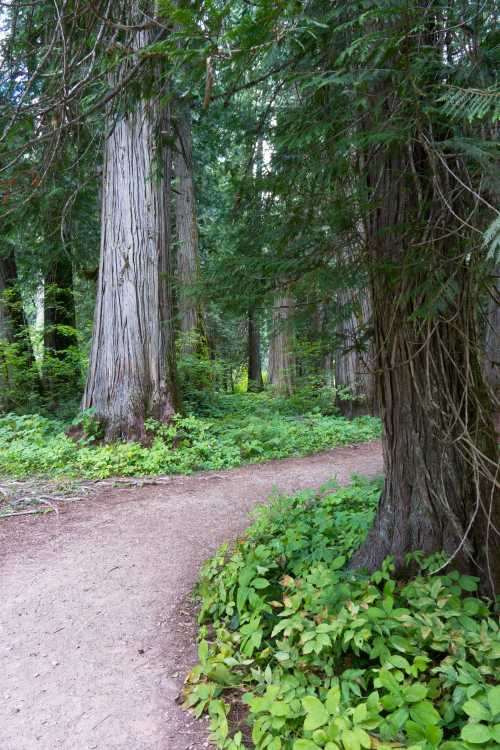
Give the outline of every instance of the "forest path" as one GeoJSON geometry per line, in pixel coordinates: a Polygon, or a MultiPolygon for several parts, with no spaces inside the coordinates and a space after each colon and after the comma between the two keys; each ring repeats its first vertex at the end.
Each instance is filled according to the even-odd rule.
{"type": "Polygon", "coordinates": [[[175,700],[185,673],[196,657],[195,624],[188,597],[201,565],[222,542],[232,540],[248,525],[250,508],[270,495],[275,487],[286,493],[320,485],[334,476],[345,484],[354,472],[374,476],[382,471],[380,444],[373,442],[298,459],[290,459],[187,477],[176,477],[167,485],[105,491],[87,502],[63,506],[57,515],[12,518],[0,524],[0,750],[199,750],[209,747],[206,726],[183,711],[175,700]]]}

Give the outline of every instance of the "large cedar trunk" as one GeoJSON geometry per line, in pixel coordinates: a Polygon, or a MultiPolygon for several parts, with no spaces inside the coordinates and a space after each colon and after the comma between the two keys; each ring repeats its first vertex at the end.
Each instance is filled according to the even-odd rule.
{"type": "Polygon", "coordinates": [[[497,267],[494,274],[495,282],[490,291],[485,340],[485,368],[487,381],[493,393],[495,401],[495,407],[497,411],[500,409],[500,267],[497,267]]]}
{"type": "Polygon", "coordinates": [[[261,391],[263,387],[260,344],[260,329],[255,309],[251,307],[248,313],[248,390],[254,392],[261,391]]]}
{"type": "Polygon", "coordinates": [[[181,336],[181,351],[185,354],[194,353],[200,346],[202,339],[202,316],[196,288],[199,282],[200,273],[199,264],[196,200],[193,173],[192,134],[191,113],[188,103],[180,101],[176,107],[176,128],[177,138],[174,159],[174,169],[176,181],[175,209],[177,236],[177,270],[179,325],[181,336]]]}
{"type": "Polygon", "coordinates": [[[387,555],[393,555],[399,575],[410,575],[416,568],[405,560],[406,554],[418,550],[426,554],[444,552],[453,567],[480,577],[482,592],[500,594],[500,559],[499,550],[500,500],[497,477],[498,455],[489,397],[483,376],[480,340],[476,319],[477,295],[473,265],[466,253],[457,259],[456,239],[448,240],[450,216],[436,206],[433,180],[428,178],[431,168],[424,149],[417,143],[414,147],[380,150],[366,171],[373,209],[367,221],[367,250],[370,254],[378,397],[383,427],[385,484],[373,528],[351,564],[376,569],[387,555]],[[424,283],[430,278],[441,279],[447,295],[439,308],[432,308],[435,290],[424,283]],[[414,236],[407,227],[420,228],[419,265],[412,264],[414,236]],[[427,227],[431,227],[437,239],[421,243],[427,227]],[[418,164],[418,188],[415,192],[415,168],[418,164]]]}
{"type": "Polygon", "coordinates": [[[293,330],[291,318],[293,302],[290,296],[277,297],[273,308],[272,327],[269,348],[269,379],[276,392],[282,395],[292,395],[293,390],[295,363],[293,349],[293,330]]]}
{"type": "Polygon", "coordinates": [[[346,314],[342,312],[350,301],[348,292],[339,292],[338,299],[341,312],[344,317],[338,329],[338,337],[340,345],[335,354],[335,383],[338,394],[336,404],[343,415],[350,419],[363,414],[372,414],[376,412],[375,399],[375,379],[373,369],[373,349],[371,345],[366,352],[360,341],[360,331],[367,324],[371,317],[371,310],[370,297],[368,293],[358,293],[360,311],[358,317],[352,310],[346,314]]]}
{"type": "Polygon", "coordinates": [[[20,292],[15,255],[13,249],[5,248],[0,254],[0,410],[7,410],[15,406],[19,398],[25,398],[27,391],[39,391],[39,380],[35,365],[35,361],[26,318],[20,292]]]}
{"type": "MultiPolygon", "coordinates": [[[[165,130],[164,114],[155,98],[132,103],[128,112],[117,116],[114,122],[108,122],[109,132],[105,146],[102,204],[101,253],[90,367],[82,404],[84,409],[91,408],[104,425],[106,439],[144,439],[145,419],[151,417],[166,423],[176,409],[175,366],[172,355],[172,326],[169,284],[168,228],[169,180],[165,179],[161,165],[169,162],[160,147],[160,132],[165,130]]],[[[150,39],[147,31],[133,33],[132,44],[136,50],[145,46],[150,39]]],[[[137,3],[133,3],[129,19],[130,25],[141,17],[137,3]]],[[[119,75],[127,72],[124,64],[119,75]]]]}

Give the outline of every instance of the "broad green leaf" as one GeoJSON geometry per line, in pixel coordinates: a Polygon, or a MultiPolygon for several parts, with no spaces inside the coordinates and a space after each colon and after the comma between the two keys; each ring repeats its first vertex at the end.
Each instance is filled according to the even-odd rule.
{"type": "Polygon", "coordinates": [[[424,684],[419,683],[415,683],[403,688],[403,695],[406,702],[411,703],[422,701],[427,695],[428,691],[424,684]]]}
{"type": "Polygon", "coordinates": [[[358,740],[361,747],[367,750],[371,747],[371,740],[369,735],[366,731],[359,727],[355,727],[353,730],[353,734],[355,735],[358,740]]]}
{"type": "Polygon", "coordinates": [[[340,691],[338,687],[332,687],[328,692],[326,698],[325,704],[328,711],[333,716],[337,711],[339,707],[340,703],[340,691]]]}
{"type": "Polygon", "coordinates": [[[268,582],[266,578],[259,577],[252,580],[251,585],[256,589],[262,589],[266,588],[270,585],[269,580],[268,582]]]}
{"type": "Polygon", "coordinates": [[[488,721],[490,717],[489,711],[480,703],[477,700],[471,699],[464,703],[463,708],[464,712],[470,717],[474,719],[479,721],[484,720],[488,721]]]}
{"type": "Polygon", "coordinates": [[[326,724],[329,720],[329,714],[322,702],[317,698],[313,696],[307,696],[302,699],[303,708],[306,712],[306,717],[304,723],[304,730],[309,731],[313,731],[326,724]]]}
{"type": "Polygon", "coordinates": [[[488,689],[487,698],[490,707],[493,715],[500,713],[500,685],[493,687],[488,689]]]}
{"type": "Polygon", "coordinates": [[[477,723],[468,723],[462,728],[461,737],[467,742],[475,744],[481,744],[487,742],[491,739],[491,734],[490,730],[486,725],[477,723]]]}
{"type": "Polygon", "coordinates": [[[423,701],[410,707],[410,716],[416,723],[423,726],[435,724],[438,724],[440,720],[440,715],[431,703],[427,701],[423,701]]]}
{"type": "Polygon", "coordinates": [[[313,734],[312,738],[314,742],[322,747],[323,747],[328,740],[328,736],[325,730],[321,728],[319,729],[314,731],[313,734]]]}
{"type": "Polygon", "coordinates": [[[478,584],[478,579],[474,577],[466,575],[460,577],[459,583],[461,587],[465,590],[469,592],[476,591],[478,584]]]}
{"type": "Polygon", "coordinates": [[[277,651],[274,655],[277,660],[281,662],[282,662],[286,661],[290,659],[290,653],[286,652],[277,651]]]}
{"type": "Polygon", "coordinates": [[[289,704],[284,701],[275,701],[270,708],[270,712],[273,716],[280,717],[285,717],[289,716],[291,712],[289,704]]]}
{"type": "Polygon", "coordinates": [[[299,739],[294,741],[293,750],[321,750],[318,745],[311,740],[307,739],[299,739]]]}
{"type": "Polygon", "coordinates": [[[387,670],[381,669],[379,673],[378,679],[381,685],[390,691],[395,693],[399,692],[399,684],[393,675],[387,670]]]}
{"type": "Polygon", "coordinates": [[[345,750],[360,750],[361,746],[360,740],[358,736],[354,730],[346,729],[342,731],[341,737],[345,750]]]}
{"type": "Polygon", "coordinates": [[[356,724],[362,723],[367,717],[368,713],[366,703],[361,703],[355,707],[352,717],[353,723],[356,724]]]}
{"type": "Polygon", "coordinates": [[[410,667],[409,663],[404,657],[397,655],[391,655],[387,661],[391,665],[396,667],[396,668],[405,670],[410,667]]]}
{"type": "Polygon", "coordinates": [[[492,739],[500,745],[500,723],[498,723],[493,726],[490,726],[490,731],[492,739]]]}
{"type": "Polygon", "coordinates": [[[410,641],[401,636],[395,635],[390,638],[390,644],[394,646],[398,650],[404,652],[410,652],[414,650],[410,641]]]}
{"type": "Polygon", "coordinates": [[[340,569],[345,565],[346,559],[345,555],[341,555],[336,558],[330,563],[329,568],[332,570],[336,570],[340,569]]]}

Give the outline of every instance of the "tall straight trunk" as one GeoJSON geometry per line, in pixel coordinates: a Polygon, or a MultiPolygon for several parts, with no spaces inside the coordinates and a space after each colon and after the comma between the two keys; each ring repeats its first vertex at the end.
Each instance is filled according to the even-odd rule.
{"type": "Polygon", "coordinates": [[[191,112],[188,102],[178,101],[175,111],[175,126],[177,137],[174,159],[174,170],[176,181],[175,204],[175,212],[177,236],[177,272],[179,325],[181,336],[181,351],[185,354],[193,353],[199,348],[203,337],[201,308],[196,289],[200,279],[200,270],[198,244],[198,232],[196,200],[193,172],[192,131],[191,112]]]}
{"type": "MultiPolygon", "coordinates": [[[[85,409],[92,408],[105,427],[105,439],[144,439],[145,420],[151,417],[166,423],[176,409],[175,366],[172,354],[172,326],[169,281],[168,231],[169,179],[165,179],[165,162],[168,166],[168,154],[162,153],[159,138],[166,126],[165,115],[155,98],[132,103],[128,112],[118,114],[113,122],[108,122],[109,135],[106,139],[102,199],[101,252],[90,366],[82,404],[85,409]]],[[[130,44],[136,50],[148,44],[150,37],[147,31],[134,31],[130,44]]],[[[138,2],[133,2],[128,20],[130,26],[143,21],[138,2]]],[[[127,65],[123,64],[118,76],[126,75],[127,65]]]]}
{"type": "Polygon", "coordinates": [[[44,305],[44,371],[43,376],[45,389],[51,392],[55,395],[61,386],[74,392],[79,388],[80,369],[77,358],[68,356],[68,350],[75,349],[78,345],[76,329],[76,317],[72,260],[63,249],[54,260],[45,278],[44,305]],[[58,375],[58,367],[53,365],[52,357],[62,362],[69,360],[69,365],[58,375]]]}
{"type": "Polygon", "coordinates": [[[269,347],[269,379],[276,392],[282,395],[292,395],[293,391],[294,373],[295,365],[293,348],[293,330],[291,318],[291,314],[293,307],[293,301],[290,296],[281,296],[276,299],[273,309],[272,322],[272,328],[269,347]]]}
{"type": "Polygon", "coordinates": [[[378,567],[387,555],[393,555],[400,575],[408,575],[416,568],[405,560],[407,553],[418,550],[426,554],[444,552],[455,567],[480,577],[483,593],[500,593],[500,557],[499,553],[500,497],[496,476],[498,456],[490,402],[480,361],[481,351],[476,315],[476,293],[473,271],[466,251],[460,261],[449,229],[450,215],[444,215],[434,190],[435,181],[440,179],[423,146],[416,142],[411,146],[395,146],[377,151],[365,170],[373,209],[367,220],[366,239],[370,255],[378,398],[383,424],[383,447],[385,470],[385,483],[374,525],[366,541],[352,561],[352,566],[378,567]],[[429,278],[453,280],[453,286],[447,286],[446,304],[438,311],[422,314],[434,297],[422,291],[429,278]],[[413,263],[415,241],[426,255],[416,268],[413,263]],[[436,234],[421,242],[429,226],[436,234]],[[420,228],[420,236],[401,228],[420,228]]]}
{"type": "Polygon", "coordinates": [[[254,307],[250,307],[248,314],[248,390],[256,392],[262,390],[263,386],[261,359],[261,353],[260,330],[256,312],[254,307]]]}
{"type": "Polygon", "coordinates": [[[497,267],[494,272],[495,280],[489,301],[486,332],[485,339],[485,366],[486,378],[496,400],[495,407],[497,411],[500,409],[500,267],[497,267]]]}
{"type": "Polygon", "coordinates": [[[35,366],[35,360],[20,292],[15,255],[13,249],[7,247],[0,254],[0,410],[6,410],[14,407],[19,400],[25,400],[26,392],[39,390],[39,381],[35,366]]]}
{"type": "MultiPolygon", "coordinates": [[[[359,298],[360,313],[356,315],[354,311],[347,314],[339,326],[338,334],[340,345],[335,354],[335,383],[338,394],[336,404],[343,415],[350,419],[363,414],[370,414],[375,412],[375,380],[370,361],[373,356],[373,347],[369,346],[367,351],[363,351],[359,340],[361,328],[366,325],[371,317],[370,295],[366,292],[355,293],[359,298]]],[[[341,310],[346,308],[350,301],[351,294],[346,291],[338,293],[338,299],[341,310]]]]}

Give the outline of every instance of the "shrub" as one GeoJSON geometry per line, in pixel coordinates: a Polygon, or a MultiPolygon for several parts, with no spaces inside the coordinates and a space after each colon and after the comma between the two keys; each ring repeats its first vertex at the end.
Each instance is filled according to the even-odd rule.
{"type": "Polygon", "coordinates": [[[361,442],[378,437],[380,427],[378,420],[366,416],[350,422],[340,417],[327,417],[317,413],[296,417],[282,416],[274,410],[274,404],[268,396],[244,394],[226,397],[219,402],[219,416],[209,419],[192,414],[185,416],[176,415],[168,426],[150,420],[147,425],[151,438],[151,445],[146,447],[133,443],[93,444],[102,434],[102,427],[89,410],[71,424],[82,424],[88,435],[77,443],[65,435],[70,423],[37,415],[18,416],[10,414],[0,418],[0,473],[17,477],[40,475],[98,478],[121,475],[130,476],[187,473],[204,469],[223,469],[249,462],[255,462],[295,455],[304,455],[339,445],[361,442]]]}
{"type": "Polygon", "coordinates": [[[266,508],[230,555],[226,546],[204,567],[197,593],[201,596],[199,662],[188,677],[185,702],[199,717],[206,709],[211,717],[212,738],[219,748],[233,750],[249,746],[241,727],[232,727],[232,717],[246,710],[253,744],[257,750],[350,750],[405,747],[421,750],[490,750],[500,745],[500,687],[497,683],[500,654],[499,625],[487,603],[475,596],[477,579],[452,571],[444,575],[432,574],[442,561],[420,559],[421,575],[406,584],[394,579],[391,560],[371,576],[352,573],[344,565],[364,537],[372,519],[381,485],[357,479],[350,487],[333,492],[326,487],[318,498],[304,492],[293,498],[279,498],[266,508]]]}

